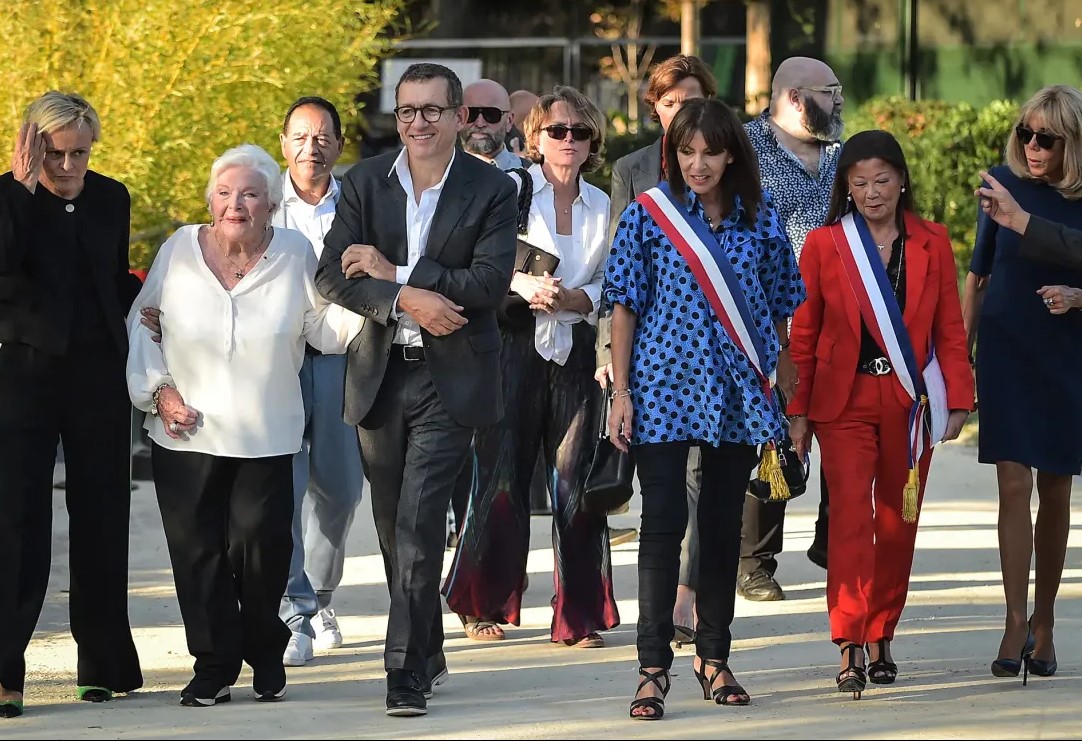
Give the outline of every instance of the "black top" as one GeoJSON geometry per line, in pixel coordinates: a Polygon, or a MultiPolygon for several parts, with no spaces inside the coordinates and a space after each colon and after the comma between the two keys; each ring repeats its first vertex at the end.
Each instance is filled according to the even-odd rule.
{"type": "Polygon", "coordinates": [[[0,176],[0,191],[16,214],[16,233],[13,241],[0,245],[0,342],[25,344],[55,355],[64,355],[72,347],[111,347],[122,354],[127,352],[127,340],[124,320],[141,284],[130,272],[128,258],[130,198],[124,185],[112,179],[88,170],[83,191],[73,200],[62,199],[40,185],[31,196],[10,172],[0,176]]]}
{"type": "MultiPolygon", "coordinates": [[[[904,237],[900,234],[892,246],[892,252],[886,268],[888,279],[901,311],[905,312],[906,286],[904,256],[904,237]]],[[[873,338],[862,316],[861,321],[861,344],[858,364],[864,364],[881,357],[887,357],[883,351],[873,338]]]]}

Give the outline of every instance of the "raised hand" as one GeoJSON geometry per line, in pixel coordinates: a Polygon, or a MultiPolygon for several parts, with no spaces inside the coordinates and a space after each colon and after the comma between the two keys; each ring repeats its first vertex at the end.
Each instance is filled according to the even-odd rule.
{"type": "Polygon", "coordinates": [[[24,123],[20,129],[17,139],[11,163],[11,169],[15,178],[26,187],[29,192],[34,193],[38,184],[44,160],[46,145],[44,137],[38,130],[36,123],[24,123]]]}

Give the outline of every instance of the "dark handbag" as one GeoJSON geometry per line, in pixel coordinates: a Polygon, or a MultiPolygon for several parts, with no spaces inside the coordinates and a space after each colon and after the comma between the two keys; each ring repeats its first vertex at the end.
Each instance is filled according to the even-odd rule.
{"type": "Polygon", "coordinates": [[[519,238],[517,240],[515,270],[519,272],[535,276],[542,276],[546,273],[553,275],[560,262],[560,258],[519,238]]]}
{"type": "Polygon", "coordinates": [[[609,439],[607,427],[611,401],[611,387],[605,389],[599,429],[599,436],[585,484],[582,506],[585,512],[600,516],[617,512],[631,499],[633,492],[634,463],[629,452],[622,452],[614,446],[609,439]]]}
{"type": "Polygon", "coordinates": [[[780,497],[771,492],[771,486],[768,480],[760,477],[753,478],[749,484],[749,494],[765,502],[773,502],[786,501],[797,497],[805,493],[810,471],[810,453],[802,459],[798,455],[788,435],[788,421],[785,415],[786,401],[779,388],[774,393],[778,404],[782,422],[785,429],[784,439],[775,443],[776,447],[766,444],[760,450],[760,467],[763,466],[764,455],[773,448],[777,454],[777,460],[788,488],[788,495],[780,497]]]}

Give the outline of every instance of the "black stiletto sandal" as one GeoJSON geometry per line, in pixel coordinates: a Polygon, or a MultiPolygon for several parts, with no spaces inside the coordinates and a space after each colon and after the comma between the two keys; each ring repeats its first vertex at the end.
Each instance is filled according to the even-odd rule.
{"type": "Polygon", "coordinates": [[[713,683],[722,672],[727,672],[735,678],[726,660],[708,659],[700,659],[704,670],[700,671],[693,668],[693,672],[699,682],[703,692],[704,700],[713,700],[716,704],[731,706],[745,706],[750,704],[751,700],[750,696],[739,683],[727,684],[713,690],[713,683]],[[706,666],[715,669],[708,676],[705,670],[706,666]],[[730,696],[736,696],[738,700],[730,700],[730,696]]]}
{"type": "MultiPolygon", "coordinates": [[[[896,681],[898,673],[898,668],[895,662],[885,659],[886,651],[886,645],[890,642],[885,638],[875,641],[880,650],[880,658],[874,661],[869,662],[866,669],[866,673],[869,681],[874,684],[883,685],[887,685],[892,684],[896,681]]],[[[868,645],[864,646],[867,650],[868,645]]]]}
{"type": "Polygon", "coordinates": [[[848,667],[839,672],[836,678],[837,687],[839,692],[852,692],[852,699],[859,700],[867,684],[867,676],[866,669],[862,666],[856,665],[855,658],[858,653],[863,656],[863,652],[857,643],[850,643],[841,647],[840,652],[844,654],[848,651],[848,667]]]}
{"type": "Polygon", "coordinates": [[[652,672],[640,667],[639,674],[644,677],[637,689],[636,694],[642,691],[649,683],[653,683],[661,693],[661,697],[651,696],[633,699],[630,705],[630,718],[637,720],[660,720],[664,717],[665,699],[671,686],[671,679],[668,670],[664,669],[652,672]],[[634,711],[641,708],[652,710],[652,714],[644,714],[636,715],[634,711]],[[662,687],[661,678],[665,679],[665,685],[662,687]]]}

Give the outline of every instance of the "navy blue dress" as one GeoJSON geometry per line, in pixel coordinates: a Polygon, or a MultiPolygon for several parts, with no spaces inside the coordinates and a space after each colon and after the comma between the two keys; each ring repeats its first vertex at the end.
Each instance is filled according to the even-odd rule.
{"type": "MultiPolygon", "coordinates": [[[[1019,256],[1021,236],[980,214],[971,271],[978,275],[991,275],[978,328],[977,379],[980,417],[979,462],[989,464],[1009,460],[1053,474],[1076,475],[1082,473],[1082,313],[1076,309],[1061,315],[1051,315],[1036,291],[1047,284],[1082,288],[1082,274],[1069,268],[1030,261],[1019,256]]],[[[1082,230],[1082,200],[1067,200],[1051,186],[1018,178],[1005,166],[990,171],[1028,213],[1082,230]]]]}

